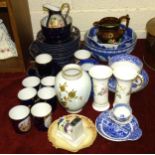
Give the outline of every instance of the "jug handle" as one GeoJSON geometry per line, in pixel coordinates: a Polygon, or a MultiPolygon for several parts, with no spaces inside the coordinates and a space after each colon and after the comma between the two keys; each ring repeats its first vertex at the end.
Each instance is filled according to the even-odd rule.
{"type": "Polygon", "coordinates": [[[127,16],[123,16],[119,18],[120,22],[120,23],[124,20],[126,20],[126,24],[124,29],[124,33],[127,28],[128,28],[130,19],[129,15],[125,15],[127,16]]]}
{"type": "Polygon", "coordinates": [[[96,27],[100,26],[99,25],[99,21],[97,21],[92,24],[96,27]]]}
{"type": "Polygon", "coordinates": [[[48,10],[48,14],[49,14],[47,19],[46,26],[48,27],[51,15],[52,15],[52,11],[48,10]]]}
{"type": "Polygon", "coordinates": [[[68,15],[70,11],[70,5],[67,3],[63,3],[60,9],[61,12],[64,12],[62,11],[66,9],[66,12],[64,18],[65,18],[65,20],[68,15]]]}

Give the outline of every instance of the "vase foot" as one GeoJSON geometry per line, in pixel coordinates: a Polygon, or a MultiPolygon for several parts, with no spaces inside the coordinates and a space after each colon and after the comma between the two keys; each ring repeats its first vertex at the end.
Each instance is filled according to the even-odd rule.
{"type": "Polygon", "coordinates": [[[80,109],[75,111],[69,110],[66,111],[69,113],[78,113],[82,111],[82,109],[80,109]]]}
{"type": "Polygon", "coordinates": [[[110,108],[110,104],[108,103],[104,105],[99,105],[95,103],[93,103],[92,106],[95,111],[105,111],[109,109],[110,108]]]}

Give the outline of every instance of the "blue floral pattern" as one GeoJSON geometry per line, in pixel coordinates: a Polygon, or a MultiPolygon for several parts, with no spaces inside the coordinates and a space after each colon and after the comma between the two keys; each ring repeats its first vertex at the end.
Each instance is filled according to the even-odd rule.
{"type": "Polygon", "coordinates": [[[126,61],[131,62],[131,63],[136,65],[137,66],[141,69],[143,68],[143,64],[141,60],[137,57],[133,55],[127,54],[120,54],[122,55],[117,55],[110,58],[108,63],[109,65],[110,66],[114,64],[115,62],[126,61]]]}
{"type": "Polygon", "coordinates": [[[92,38],[96,37],[96,35],[97,29],[94,27],[92,27],[85,36],[85,40],[84,38],[85,44],[85,48],[92,52],[92,54],[100,60],[107,61],[111,57],[120,54],[127,54],[131,53],[134,49],[135,46],[137,42],[137,37],[135,32],[130,28],[128,28],[122,38],[121,42],[119,43],[118,44],[117,48],[107,48],[103,46],[99,46],[98,41],[97,41],[92,38]]]}
{"type": "Polygon", "coordinates": [[[95,122],[98,133],[105,138],[114,141],[122,141],[133,140],[131,141],[137,140],[142,136],[142,132],[139,126],[137,119],[133,116],[132,121],[126,124],[122,125],[121,125],[112,120],[110,114],[112,112],[108,111],[105,111],[107,112],[103,112],[97,117],[96,122],[95,122]]]}

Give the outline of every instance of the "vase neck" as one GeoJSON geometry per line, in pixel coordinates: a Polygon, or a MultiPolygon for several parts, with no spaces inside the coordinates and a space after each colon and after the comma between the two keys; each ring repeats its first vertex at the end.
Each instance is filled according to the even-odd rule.
{"type": "Polygon", "coordinates": [[[68,64],[70,65],[66,65],[62,70],[62,76],[66,79],[70,80],[74,80],[80,78],[82,75],[82,69],[79,65],[73,64],[68,64]]]}

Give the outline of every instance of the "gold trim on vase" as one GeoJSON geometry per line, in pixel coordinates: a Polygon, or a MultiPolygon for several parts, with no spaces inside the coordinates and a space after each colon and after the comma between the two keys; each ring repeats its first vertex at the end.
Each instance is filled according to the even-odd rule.
{"type": "Polygon", "coordinates": [[[80,78],[82,75],[82,69],[79,65],[75,64],[71,64],[64,66],[64,68],[62,70],[62,75],[65,79],[70,80],[74,80],[80,78]],[[71,70],[75,70],[77,72],[73,74],[72,72],[72,74],[66,73],[71,70]]]}

